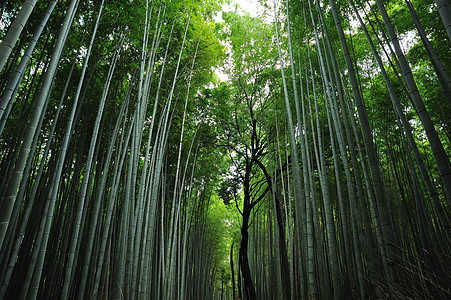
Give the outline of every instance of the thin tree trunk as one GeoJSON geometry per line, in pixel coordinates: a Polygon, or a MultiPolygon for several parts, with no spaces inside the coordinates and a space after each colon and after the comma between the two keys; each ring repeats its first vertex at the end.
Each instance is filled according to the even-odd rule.
{"type": "Polygon", "coordinates": [[[17,191],[24,171],[26,160],[28,156],[33,138],[40,117],[43,112],[43,108],[48,98],[48,96],[58,65],[70,26],[75,15],[76,7],[78,6],[79,0],[71,0],[69,7],[66,11],[66,15],[60,30],[54,49],[50,63],[44,77],[43,85],[42,85],[31,117],[29,121],[28,126],[19,154],[18,159],[15,165],[10,184],[9,183],[0,213],[0,244],[2,244],[4,239],[9,221],[17,195],[17,191]]]}
{"type": "Polygon", "coordinates": [[[393,45],[398,58],[402,75],[406,82],[409,93],[409,97],[422,123],[438,168],[446,194],[448,205],[451,205],[451,169],[449,157],[445,150],[424,104],[412,74],[411,69],[404,55],[400,45],[398,39],[386,10],[381,0],[376,0],[391,41],[393,45]]]}
{"type": "Polygon", "coordinates": [[[20,35],[27,22],[29,17],[33,10],[36,4],[37,0],[26,0],[22,6],[20,11],[13,22],[6,35],[3,39],[0,45],[0,71],[2,70],[20,35]]]}
{"type": "Polygon", "coordinates": [[[432,198],[441,222],[448,234],[448,236],[451,232],[451,228],[444,212],[436,191],[431,181],[424,164],[413,137],[410,125],[405,116],[398,100],[394,89],[390,82],[389,77],[385,69],[381,58],[376,49],[374,44],[371,39],[365,25],[361,19],[360,15],[358,15],[356,7],[353,4],[354,11],[365,33],[374,55],[377,61],[387,87],[394,110],[400,120],[406,134],[410,147],[411,148],[424,180],[427,186],[429,193],[432,198]]]}
{"type": "Polygon", "coordinates": [[[384,247],[388,249],[386,252],[388,256],[389,268],[387,276],[387,279],[390,283],[393,279],[393,275],[391,271],[392,266],[396,265],[397,257],[397,250],[395,244],[395,238],[392,226],[392,222],[389,210],[381,174],[379,166],[379,162],[375,148],[371,131],[363,100],[361,96],[354,67],[350,55],[349,50],[341,23],[336,5],[334,0],[330,0],[331,8],[340,40],[341,45],[347,67],[349,79],[350,79],[354,98],[357,105],[358,116],[360,120],[361,129],[370,166],[371,173],[375,190],[375,194],[380,217],[384,241],[384,247]]]}
{"type": "MultiPolygon", "coordinates": [[[[27,47],[18,66],[13,75],[9,79],[1,98],[0,103],[0,119],[2,118],[6,108],[8,107],[8,105],[14,101],[13,97],[14,93],[18,88],[18,86],[22,79],[26,67],[30,59],[36,44],[40,37],[42,32],[45,27],[50,16],[58,0],[52,0],[49,4],[43,17],[39,25],[36,29],[30,42],[27,47]]],[[[0,136],[2,131],[0,129],[0,136]]]]}
{"type": "Polygon", "coordinates": [[[417,29],[426,51],[437,76],[442,87],[444,95],[448,102],[449,107],[451,110],[451,81],[449,76],[443,64],[439,58],[427,36],[418,17],[412,4],[410,0],[404,0],[408,8],[413,21],[417,29]]]}
{"type": "Polygon", "coordinates": [[[435,0],[436,5],[441,18],[448,36],[448,37],[451,42],[451,4],[449,0],[435,0]]]}

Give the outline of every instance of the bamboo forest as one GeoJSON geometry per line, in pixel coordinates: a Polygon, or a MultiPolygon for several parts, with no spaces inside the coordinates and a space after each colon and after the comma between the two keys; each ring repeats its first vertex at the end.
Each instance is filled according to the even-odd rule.
{"type": "Polygon", "coordinates": [[[451,299],[451,0],[40,0],[1,0],[0,13],[0,299],[158,299],[229,300],[286,299],[451,299]]]}

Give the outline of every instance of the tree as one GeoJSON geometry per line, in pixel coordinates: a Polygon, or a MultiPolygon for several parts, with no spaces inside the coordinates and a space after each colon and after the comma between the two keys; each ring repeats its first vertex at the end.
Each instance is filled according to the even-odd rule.
{"type": "Polygon", "coordinates": [[[450,232],[449,183],[451,132],[449,96],[450,48],[447,1],[404,0],[384,1],[263,1],[255,18],[233,5],[219,17],[222,1],[99,1],[29,1],[1,1],[0,96],[0,298],[65,299],[105,298],[122,299],[317,299],[380,298],[449,299],[450,232]]]}

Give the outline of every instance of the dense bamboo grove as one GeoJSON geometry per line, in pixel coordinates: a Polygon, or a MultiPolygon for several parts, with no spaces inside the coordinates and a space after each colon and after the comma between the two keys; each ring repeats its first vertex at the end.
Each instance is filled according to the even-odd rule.
{"type": "Polygon", "coordinates": [[[262,1],[258,18],[232,7],[221,14],[222,1],[129,0],[1,1],[0,55],[0,299],[451,299],[451,78],[451,4],[449,0],[343,1],[328,0],[262,1]],[[219,80],[218,72],[228,76],[226,81],[219,80]]]}

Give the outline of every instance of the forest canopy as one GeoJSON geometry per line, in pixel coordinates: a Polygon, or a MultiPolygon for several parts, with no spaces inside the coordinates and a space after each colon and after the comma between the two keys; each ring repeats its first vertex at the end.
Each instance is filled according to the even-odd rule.
{"type": "Polygon", "coordinates": [[[0,299],[451,299],[451,78],[451,0],[349,0],[258,0],[250,13],[231,0],[128,0],[3,1],[0,5],[0,299]]]}

